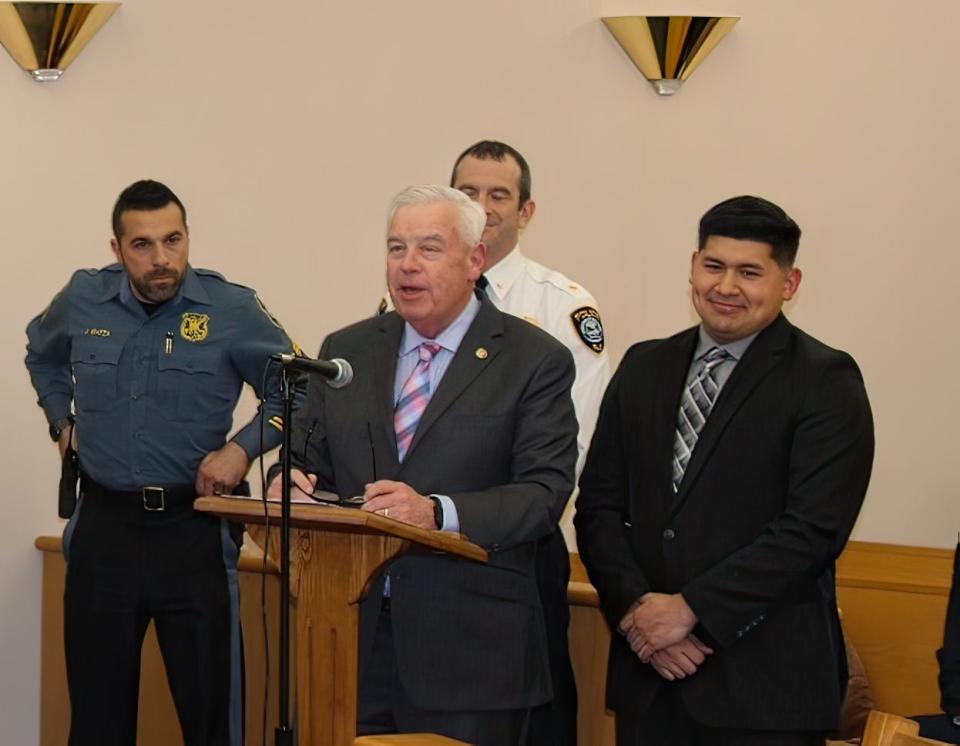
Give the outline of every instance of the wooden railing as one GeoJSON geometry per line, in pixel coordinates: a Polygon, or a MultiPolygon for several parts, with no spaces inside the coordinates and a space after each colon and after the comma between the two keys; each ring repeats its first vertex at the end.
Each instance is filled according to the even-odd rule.
{"type": "MultiPolygon", "coordinates": [[[[863,659],[878,710],[903,715],[939,712],[935,651],[940,647],[952,569],[952,550],[857,542],[850,543],[838,562],[838,596],[845,630],[863,659]]],[[[613,719],[603,705],[609,631],[599,611],[596,591],[588,581],[578,555],[573,554],[569,597],[571,605],[570,645],[579,691],[579,746],[613,746],[613,719]]],[[[65,743],[69,716],[63,659],[62,604],[64,566],[58,538],[42,537],[35,544],[44,554],[41,746],[65,743]]],[[[262,557],[258,551],[245,548],[240,561],[241,598],[247,681],[247,743],[259,745],[262,728],[264,665],[263,613],[260,603],[262,557]]],[[[144,648],[140,716],[141,745],[150,746],[179,742],[179,731],[158,650],[151,631],[144,648]]],[[[268,739],[274,728],[276,707],[275,624],[279,586],[274,567],[269,567],[266,581],[269,642],[274,663],[268,710],[268,739]]]]}

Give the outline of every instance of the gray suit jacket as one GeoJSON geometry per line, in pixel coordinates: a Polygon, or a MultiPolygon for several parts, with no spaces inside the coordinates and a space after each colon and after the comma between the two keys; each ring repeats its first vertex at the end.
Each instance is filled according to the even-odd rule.
{"type": "MultiPolygon", "coordinates": [[[[319,486],[343,496],[359,495],[373,478],[403,481],[421,494],[448,494],[457,507],[462,533],[491,552],[486,566],[436,555],[407,555],[390,565],[393,628],[399,673],[405,692],[415,706],[433,710],[517,709],[537,705],[550,697],[548,664],[541,611],[534,576],[536,541],[554,530],[574,483],[577,424],[569,392],[575,373],[570,351],[534,325],[500,312],[483,295],[481,308],[426,409],[404,463],[399,464],[393,426],[394,375],[404,322],[395,312],[369,319],[329,335],[321,349],[321,358],[341,357],[351,362],[355,375],[351,385],[336,391],[317,380],[311,381],[307,399],[294,418],[291,455],[294,466],[319,475],[319,486]]],[[[372,642],[383,584],[374,587],[361,607],[361,677],[372,642]]]]}

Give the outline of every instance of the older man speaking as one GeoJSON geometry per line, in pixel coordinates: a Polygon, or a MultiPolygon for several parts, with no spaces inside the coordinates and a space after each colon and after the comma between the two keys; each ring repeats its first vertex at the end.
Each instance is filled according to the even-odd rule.
{"type": "Polygon", "coordinates": [[[533,325],[499,311],[473,287],[483,268],[485,248],[481,240],[486,218],[482,209],[459,191],[437,185],[407,188],[393,199],[387,237],[387,280],[395,311],[357,323],[327,337],[319,355],[348,359],[356,374],[351,386],[337,390],[313,384],[293,426],[294,482],[303,490],[325,489],[343,496],[364,495],[364,508],[423,528],[459,531],[491,552],[486,566],[429,555],[406,556],[389,565],[385,580],[372,589],[361,608],[359,732],[364,733],[432,731],[482,746],[516,746],[527,710],[550,699],[550,680],[542,615],[534,574],[536,541],[554,531],[574,482],[577,424],[570,395],[575,369],[570,350],[533,325]]]}

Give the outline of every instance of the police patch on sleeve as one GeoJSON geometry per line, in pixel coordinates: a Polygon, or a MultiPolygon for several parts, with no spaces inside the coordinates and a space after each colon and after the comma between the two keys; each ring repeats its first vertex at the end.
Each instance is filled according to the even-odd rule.
{"type": "Polygon", "coordinates": [[[594,308],[587,305],[571,312],[571,319],[576,331],[585,344],[596,353],[602,353],[604,349],[604,334],[599,312],[594,308]]]}

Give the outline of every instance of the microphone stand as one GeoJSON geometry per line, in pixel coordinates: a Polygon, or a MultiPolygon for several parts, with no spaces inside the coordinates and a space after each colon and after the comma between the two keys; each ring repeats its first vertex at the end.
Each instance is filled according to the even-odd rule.
{"type": "Polygon", "coordinates": [[[290,607],[291,601],[290,584],[291,482],[291,464],[290,457],[293,391],[290,380],[297,375],[282,365],[281,388],[283,425],[281,451],[281,491],[280,602],[279,701],[279,723],[275,732],[275,746],[294,746],[295,740],[294,728],[290,723],[290,708],[289,704],[290,686],[290,607]]]}
{"type": "Polygon", "coordinates": [[[290,583],[291,483],[291,451],[292,415],[294,392],[293,382],[299,373],[321,375],[334,389],[350,384],[353,376],[352,369],[347,361],[338,359],[330,361],[309,360],[293,355],[275,355],[271,358],[281,364],[281,391],[283,426],[281,446],[281,465],[280,588],[279,716],[275,742],[276,746],[294,746],[296,735],[290,721],[290,606],[291,602],[290,583]]]}

